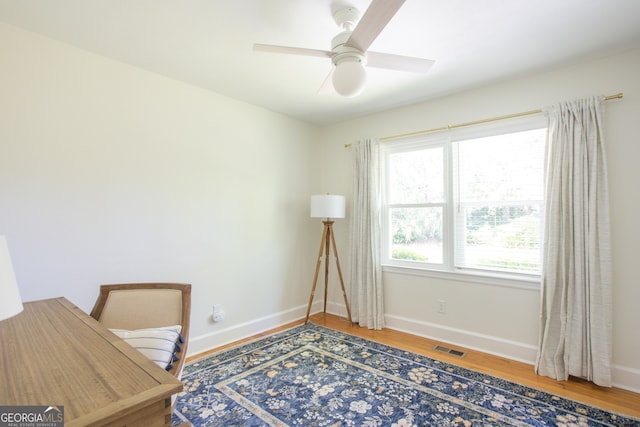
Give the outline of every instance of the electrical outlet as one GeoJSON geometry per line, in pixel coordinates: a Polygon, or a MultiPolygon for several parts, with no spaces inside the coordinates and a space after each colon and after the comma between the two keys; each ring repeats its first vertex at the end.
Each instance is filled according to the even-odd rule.
{"type": "Polygon", "coordinates": [[[446,301],[441,299],[437,301],[437,305],[438,313],[443,314],[447,313],[446,312],[446,301]]]}
{"type": "Polygon", "coordinates": [[[212,317],[214,322],[219,322],[223,320],[224,320],[225,314],[225,313],[221,304],[214,304],[213,307],[212,317]]]}

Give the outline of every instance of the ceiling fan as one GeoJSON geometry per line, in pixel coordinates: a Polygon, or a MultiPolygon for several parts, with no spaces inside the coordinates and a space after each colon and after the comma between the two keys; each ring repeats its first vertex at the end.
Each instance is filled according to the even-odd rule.
{"type": "Polygon", "coordinates": [[[331,51],[263,44],[254,44],[254,50],[261,51],[330,58],[335,67],[331,79],[335,91],[341,95],[349,97],[355,96],[363,91],[366,81],[366,73],[365,66],[417,73],[426,73],[434,63],[434,60],[368,51],[369,47],[400,8],[406,0],[373,0],[358,23],[359,13],[358,9],[347,4],[335,4],[332,8],[333,18],[342,31],[332,39],[331,51]]]}

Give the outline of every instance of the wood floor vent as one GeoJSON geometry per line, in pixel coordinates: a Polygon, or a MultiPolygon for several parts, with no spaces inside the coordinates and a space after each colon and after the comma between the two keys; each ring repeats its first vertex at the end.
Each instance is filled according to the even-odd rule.
{"type": "Polygon", "coordinates": [[[434,350],[445,353],[450,354],[457,357],[463,357],[465,356],[465,352],[464,352],[457,350],[452,349],[441,345],[435,345],[434,350]]]}

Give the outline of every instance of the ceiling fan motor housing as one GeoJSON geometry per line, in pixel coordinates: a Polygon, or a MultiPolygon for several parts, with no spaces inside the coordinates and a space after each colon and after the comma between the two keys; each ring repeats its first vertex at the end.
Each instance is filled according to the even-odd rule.
{"type": "Polygon", "coordinates": [[[347,46],[346,43],[351,34],[351,31],[344,31],[337,35],[332,40],[332,47],[331,51],[335,54],[331,57],[334,65],[337,65],[344,60],[358,61],[363,63],[364,65],[366,57],[365,53],[353,47],[347,46]]]}

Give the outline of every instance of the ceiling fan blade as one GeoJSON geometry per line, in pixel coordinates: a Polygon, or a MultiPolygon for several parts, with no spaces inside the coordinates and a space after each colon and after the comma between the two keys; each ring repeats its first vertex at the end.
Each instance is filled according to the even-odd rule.
{"type": "Polygon", "coordinates": [[[289,54],[320,57],[327,58],[331,58],[333,55],[333,53],[329,51],[303,48],[282,46],[275,45],[261,44],[256,43],[253,47],[254,51],[259,51],[277,53],[289,54]]]}
{"type": "Polygon", "coordinates": [[[367,50],[380,33],[404,3],[406,0],[373,0],[368,8],[365,12],[349,38],[345,44],[350,47],[355,48],[363,52],[367,50]]]}
{"type": "Polygon", "coordinates": [[[407,72],[420,73],[427,73],[436,61],[427,59],[391,54],[369,51],[367,54],[367,66],[407,72]]]}
{"type": "Polygon", "coordinates": [[[317,93],[320,94],[324,94],[333,93],[334,91],[332,80],[333,73],[335,69],[336,68],[332,66],[332,67],[326,78],[324,80],[317,93]]]}

